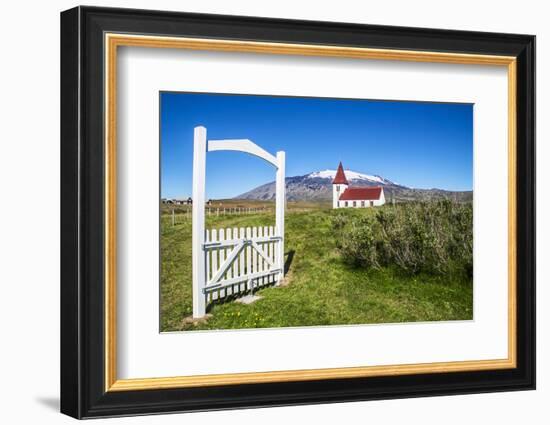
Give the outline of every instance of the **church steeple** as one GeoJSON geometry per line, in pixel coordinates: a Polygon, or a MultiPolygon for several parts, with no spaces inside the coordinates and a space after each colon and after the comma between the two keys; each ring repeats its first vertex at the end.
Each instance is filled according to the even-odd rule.
{"type": "Polygon", "coordinates": [[[345,175],[343,167],[341,162],[340,162],[334,179],[332,183],[333,185],[338,184],[342,184],[349,185],[349,184],[345,175]]]}
{"type": "Polygon", "coordinates": [[[341,162],[340,162],[336,173],[332,183],[333,187],[333,208],[340,208],[340,196],[344,193],[347,188],[349,184],[345,175],[345,173],[341,162]]]}

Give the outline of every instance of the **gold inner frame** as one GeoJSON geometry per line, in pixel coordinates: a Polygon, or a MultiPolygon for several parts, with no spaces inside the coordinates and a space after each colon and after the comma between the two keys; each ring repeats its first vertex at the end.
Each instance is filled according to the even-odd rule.
{"type": "Polygon", "coordinates": [[[502,56],[348,47],[190,38],[167,37],[106,33],[105,41],[105,216],[105,391],[120,391],[277,382],[416,374],[490,370],[515,368],[517,364],[516,351],[516,255],[517,251],[516,238],[516,89],[517,82],[516,69],[516,58],[512,56],[502,56]],[[502,66],[507,67],[508,77],[508,357],[503,359],[370,366],[241,373],[165,377],[161,378],[117,379],[116,366],[116,266],[117,262],[116,249],[116,183],[117,63],[117,48],[120,46],[240,52],[385,60],[502,66]]]}

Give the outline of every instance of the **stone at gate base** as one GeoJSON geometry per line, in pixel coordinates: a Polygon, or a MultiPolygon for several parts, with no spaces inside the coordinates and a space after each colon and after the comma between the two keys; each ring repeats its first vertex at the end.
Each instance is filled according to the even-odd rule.
{"type": "Polygon", "coordinates": [[[192,324],[196,326],[200,324],[206,323],[208,319],[212,317],[212,314],[208,313],[203,316],[204,317],[198,318],[194,318],[191,316],[189,316],[183,319],[183,323],[186,324],[192,324]]]}
{"type": "Polygon", "coordinates": [[[251,304],[257,301],[262,298],[262,296],[256,295],[249,295],[251,294],[244,296],[237,299],[235,301],[246,305],[251,304]]]}

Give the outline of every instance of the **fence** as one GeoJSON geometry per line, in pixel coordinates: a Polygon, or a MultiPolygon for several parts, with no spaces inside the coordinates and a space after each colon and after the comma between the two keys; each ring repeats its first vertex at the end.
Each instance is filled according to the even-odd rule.
{"type": "Polygon", "coordinates": [[[246,292],[251,292],[266,285],[277,283],[282,276],[284,259],[279,258],[280,254],[279,246],[282,242],[282,238],[278,235],[277,230],[274,226],[264,227],[215,229],[205,230],[205,241],[203,245],[205,260],[205,278],[206,284],[203,289],[207,303],[231,296],[246,292]]]}
{"type": "MultiPolygon", "coordinates": [[[[240,207],[228,208],[214,207],[207,207],[205,210],[205,216],[225,216],[242,215],[265,214],[273,213],[274,209],[265,207],[248,208],[240,207]]],[[[172,225],[187,223],[191,218],[192,214],[190,209],[177,213],[172,209],[170,216],[172,225]]]]}

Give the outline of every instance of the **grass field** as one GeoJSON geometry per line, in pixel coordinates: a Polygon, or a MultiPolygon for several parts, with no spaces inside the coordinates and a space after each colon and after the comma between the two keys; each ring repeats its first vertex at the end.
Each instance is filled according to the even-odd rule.
{"type": "MultiPolygon", "coordinates": [[[[172,226],[168,215],[163,215],[161,222],[161,331],[176,331],[194,329],[226,329],[407,322],[473,319],[473,280],[461,274],[454,276],[406,275],[394,269],[370,270],[355,267],[345,263],[337,249],[332,224],[332,216],[336,212],[324,206],[289,205],[285,220],[285,252],[290,255],[286,286],[260,289],[257,293],[263,298],[250,305],[229,302],[213,305],[208,312],[213,315],[204,323],[188,323],[184,319],[192,315],[191,220],[172,226]]],[[[215,216],[207,217],[207,228],[238,227],[274,224],[274,215],[266,213],[254,215],[215,216]]],[[[375,209],[345,210],[345,214],[373,214],[375,209]]]]}

